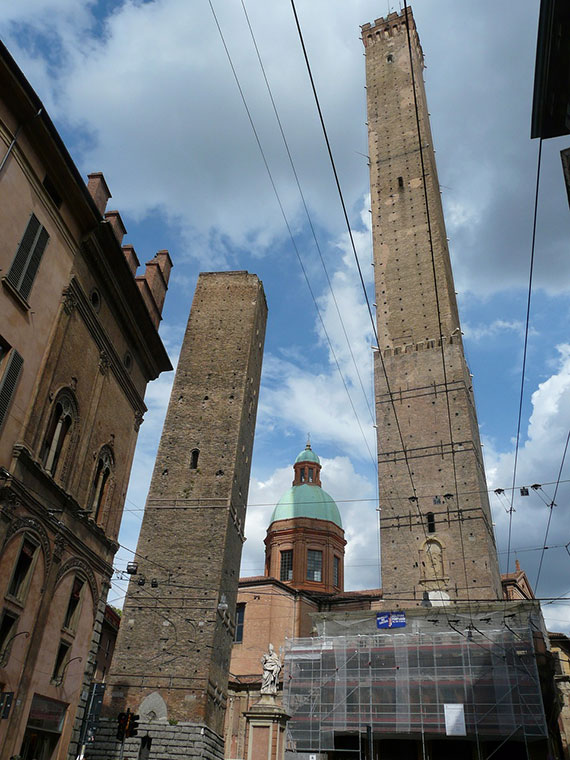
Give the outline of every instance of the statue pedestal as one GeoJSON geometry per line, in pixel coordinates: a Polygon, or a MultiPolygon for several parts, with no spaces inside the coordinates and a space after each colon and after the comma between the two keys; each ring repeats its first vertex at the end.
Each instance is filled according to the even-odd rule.
{"type": "Polygon", "coordinates": [[[275,695],[263,694],[258,702],[248,711],[244,712],[247,723],[246,745],[247,749],[246,760],[283,760],[285,748],[285,726],[290,717],[281,706],[277,704],[275,695]]]}

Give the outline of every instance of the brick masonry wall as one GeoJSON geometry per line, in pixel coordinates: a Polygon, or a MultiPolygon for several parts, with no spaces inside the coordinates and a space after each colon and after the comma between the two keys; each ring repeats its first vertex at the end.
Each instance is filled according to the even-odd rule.
{"type": "Polygon", "coordinates": [[[464,355],[423,79],[423,54],[410,10],[410,32],[422,150],[419,146],[405,15],[395,13],[362,28],[366,60],[373,237],[379,350],[375,356],[375,379],[378,434],[383,598],[394,600],[394,607],[420,603],[424,592],[443,592],[451,599],[500,598],[500,580],[471,381],[464,355]],[[431,511],[435,520],[429,527],[426,516],[431,511]]]}
{"type": "Polygon", "coordinates": [[[222,735],[245,515],[267,311],[262,285],[256,276],[245,272],[201,273],[198,282],[157,455],[137,549],[138,574],[131,579],[105,697],[104,713],[111,718],[129,706],[135,713],[146,696],[158,693],[166,705],[166,717],[172,721],[196,723],[222,735]],[[217,610],[223,594],[227,599],[228,611],[217,610]],[[196,468],[192,466],[192,451],[199,451],[196,468]]]}
{"type": "MultiPolygon", "coordinates": [[[[163,760],[167,758],[177,760],[222,760],[224,756],[224,748],[220,737],[209,729],[200,724],[182,723],[171,725],[165,720],[139,723],[138,736],[125,741],[123,760],[139,760],[142,741],[146,736],[152,740],[147,760],[163,760]]],[[[93,747],[88,746],[85,755],[86,760],[104,760],[120,756],[121,744],[116,738],[116,721],[109,719],[101,719],[98,729],[97,742],[93,747]]]]}

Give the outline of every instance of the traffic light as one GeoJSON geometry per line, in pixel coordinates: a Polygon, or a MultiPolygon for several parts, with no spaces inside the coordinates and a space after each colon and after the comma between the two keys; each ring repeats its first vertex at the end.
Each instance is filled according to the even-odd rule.
{"type": "Polygon", "coordinates": [[[118,741],[124,741],[126,733],[126,731],[130,716],[129,713],[122,712],[117,715],[117,732],[116,737],[118,741]]]}
{"type": "Polygon", "coordinates": [[[135,737],[138,733],[139,721],[140,716],[138,714],[134,714],[130,713],[127,725],[125,734],[127,738],[135,737]]]}

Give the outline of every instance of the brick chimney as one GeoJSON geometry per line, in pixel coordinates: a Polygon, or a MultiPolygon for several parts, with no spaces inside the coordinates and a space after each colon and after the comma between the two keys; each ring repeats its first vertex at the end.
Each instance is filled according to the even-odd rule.
{"type": "Polygon", "coordinates": [[[87,188],[95,204],[101,215],[104,214],[108,199],[112,197],[102,172],[95,172],[88,175],[88,181],[87,188]]]}
{"type": "Polygon", "coordinates": [[[122,249],[130,269],[133,275],[135,275],[140,262],[132,245],[128,244],[122,246],[122,249]]]}
{"type": "Polygon", "coordinates": [[[112,210],[104,214],[104,219],[110,223],[117,239],[121,246],[123,238],[127,231],[119,212],[116,210],[112,210]]]}
{"type": "Polygon", "coordinates": [[[172,262],[168,250],[160,250],[150,261],[146,262],[146,269],[144,275],[140,275],[135,278],[140,291],[146,304],[154,324],[157,329],[160,321],[170,274],[172,267],[172,262]]]}

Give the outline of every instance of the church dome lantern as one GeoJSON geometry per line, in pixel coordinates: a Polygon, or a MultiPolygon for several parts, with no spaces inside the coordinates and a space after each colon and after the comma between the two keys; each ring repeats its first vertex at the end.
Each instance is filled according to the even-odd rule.
{"type": "Polygon", "coordinates": [[[266,548],[266,575],[274,577],[295,588],[325,593],[337,593],[343,590],[344,576],[343,566],[345,541],[340,512],[334,500],[321,486],[321,461],[308,441],[305,449],[298,454],[293,465],[294,475],[292,486],[282,495],[273,511],[265,540],[266,548]]]}

